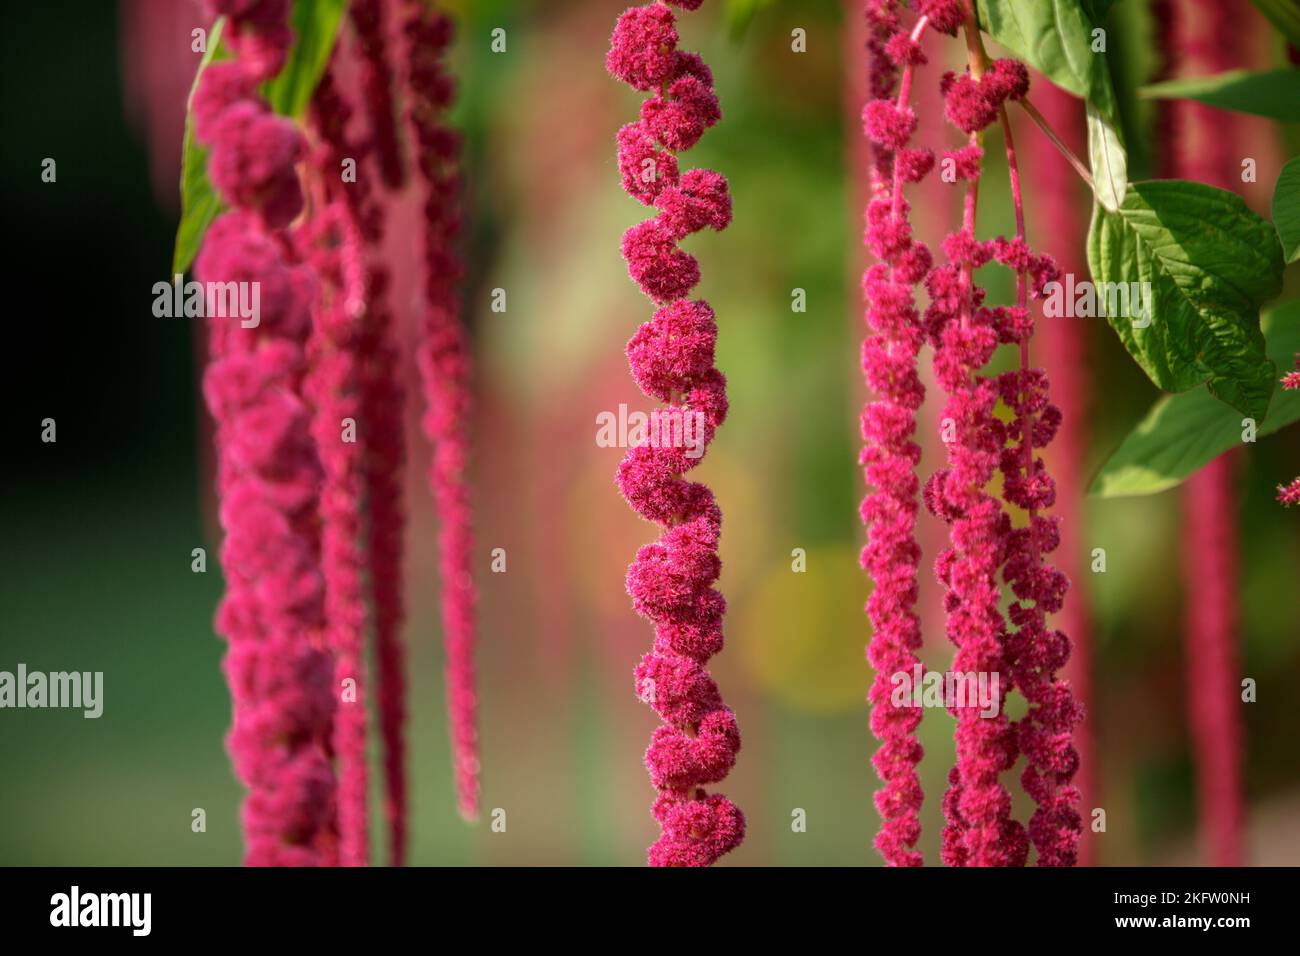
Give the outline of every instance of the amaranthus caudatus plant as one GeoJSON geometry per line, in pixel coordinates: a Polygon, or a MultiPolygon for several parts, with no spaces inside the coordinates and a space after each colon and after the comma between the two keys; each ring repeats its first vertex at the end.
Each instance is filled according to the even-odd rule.
{"type": "Polygon", "coordinates": [[[442,61],[452,38],[450,18],[422,0],[363,0],[322,4],[315,17],[296,18],[315,34],[297,38],[289,28],[290,0],[211,0],[212,40],[191,97],[177,268],[198,249],[194,271],[206,283],[257,283],[263,309],[252,326],[213,318],[204,391],[215,422],[225,591],[216,626],[229,643],[226,667],[235,708],[229,747],[237,774],[249,791],[243,815],[249,865],[365,865],[370,861],[367,752],[369,694],[375,693],[382,742],[390,861],[404,862],[406,834],[401,472],[404,463],[402,395],[389,294],[392,275],[380,257],[388,206],[412,169],[423,193],[422,325],[417,357],[424,388],[426,432],[434,448],[429,480],[439,523],[448,702],[458,808],[468,820],[478,815],[479,773],[473,657],[476,633],[472,526],[466,473],[470,433],[469,349],[457,311],[458,138],[444,118],[455,87],[442,61]],[[366,674],[368,616],[373,617],[375,681],[366,674]],[[352,100],[349,78],[360,74],[362,97],[352,100]]]}
{"type": "MultiPolygon", "coordinates": [[[[740,809],[723,795],[707,793],[703,786],[721,781],[733,766],[741,743],[737,723],[704,664],[722,648],[725,601],[713,585],[722,570],[717,551],[722,512],[707,486],[681,477],[701,460],[685,448],[645,444],[632,447],[618,469],[617,485],[637,514],[665,529],[659,541],[640,548],[626,578],[635,609],[655,625],[655,644],[635,670],[636,692],[662,718],[646,753],[646,765],[658,794],[652,811],[663,832],[648,854],[652,866],[708,866],[742,842],[746,822],[740,809]]],[[[642,103],[640,119],[618,131],[618,163],[625,191],[658,214],[626,231],[621,245],[631,277],[659,309],[628,342],[627,353],[634,378],[646,396],[669,404],[672,414],[702,414],[706,447],[728,412],[724,378],[713,364],[718,325],[707,302],[687,298],[701,276],[697,260],[676,246],[681,239],[706,227],[722,230],[731,220],[731,201],[725,177],[708,169],[679,170],[678,153],[689,149],[722,117],[710,70],[698,55],[679,50],[675,14],[668,3],[656,2],[626,10],[617,21],[605,65],[611,74],[633,88],[654,94],[642,103]]],[[[703,0],[672,0],[672,5],[693,11],[703,0]]]]}
{"type": "MultiPolygon", "coordinates": [[[[863,280],[869,333],[863,348],[863,372],[874,397],[863,413],[866,542],[861,561],[876,585],[866,608],[874,630],[867,656],[877,672],[870,693],[873,731],[882,743],[873,761],[884,786],[875,796],[882,823],[875,845],[889,865],[920,865],[919,710],[908,695],[897,695],[898,675],[921,674],[916,575],[923,556],[915,533],[919,501],[950,527],[950,546],[932,558],[946,596],[947,634],[956,647],[954,674],[998,676],[992,712],[948,700],[956,722],[957,759],[944,800],[943,863],[956,866],[1020,866],[1033,848],[1037,865],[1075,865],[1082,822],[1074,778],[1080,762],[1072,738],[1084,708],[1061,673],[1070,656],[1070,638],[1048,621],[1064,607],[1070,581],[1046,560],[1063,538],[1052,509],[1057,489],[1041,454],[1062,424],[1045,372],[1031,362],[1037,322],[1101,314],[1154,383],[1173,392],[1200,386],[1223,405],[1200,403],[1201,415],[1264,417],[1273,391],[1275,368],[1259,324],[1259,307],[1279,291],[1283,248],[1295,258],[1289,222],[1300,196],[1274,200],[1278,231],[1227,190],[1181,180],[1130,183],[1116,103],[1092,4],[1064,2],[1054,13],[1005,0],[868,0],[850,7],[868,20],[869,99],[863,111],[864,132],[873,144],[865,242],[874,259],[863,280]],[[1033,251],[1026,236],[1026,201],[1008,109],[1022,108],[1060,153],[1055,160],[1081,174],[1095,194],[1088,254],[1097,292],[1132,283],[1132,310],[1062,311],[1063,277],[1052,258],[1033,251]],[[943,241],[943,264],[913,234],[905,188],[932,173],[938,143],[914,144],[918,121],[911,97],[931,58],[944,56],[942,36],[964,39],[966,69],[937,76],[945,117],[965,138],[941,154],[945,181],[961,188],[960,220],[943,241]],[[1031,102],[1027,64],[1086,102],[1091,170],[1074,155],[1031,102]],[[1005,153],[1015,235],[981,240],[975,229],[988,128],[997,126],[1005,153]],[[926,397],[918,360],[926,342],[934,349],[933,375],[947,397],[942,414],[948,463],[923,479],[918,474],[917,411],[926,397]],[[1015,274],[1015,302],[990,305],[976,275],[992,262],[1015,274]],[[1020,765],[1019,784],[1036,805],[1026,825],[1016,820],[1002,775],[1020,765]],[[1015,348],[1017,368],[988,371],[1000,345],[1015,348]],[[1029,707],[1014,722],[1004,714],[1008,690],[1020,693],[1029,707]],[[987,36],[1020,57],[992,59],[984,49],[987,36]]],[[[1133,464],[1121,451],[1098,479],[1106,493],[1135,493],[1105,486],[1111,472],[1133,464]]],[[[1225,658],[1213,680],[1236,683],[1225,658]]],[[[1179,474],[1160,477],[1174,485],[1208,457],[1179,474]]]]}

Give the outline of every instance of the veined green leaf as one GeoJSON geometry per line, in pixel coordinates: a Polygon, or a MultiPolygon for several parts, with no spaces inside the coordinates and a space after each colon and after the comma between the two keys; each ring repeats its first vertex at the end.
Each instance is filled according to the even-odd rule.
{"type": "Polygon", "coordinates": [[[1149,314],[1137,316],[1106,316],[1128,351],[1159,388],[1180,393],[1205,382],[1211,394],[1254,419],[1264,419],[1276,376],[1275,364],[1267,358],[1258,322],[1259,307],[1281,291],[1282,256],[1270,223],[1250,210],[1237,194],[1198,183],[1174,180],[1132,183],[1117,213],[1095,207],[1088,242],[1088,258],[1094,282],[1101,290],[1111,283],[1140,284],[1149,314]]]}
{"type": "MultiPolygon", "coordinates": [[[[1161,398],[1127,437],[1102,468],[1091,486],[1091,494],[1106,498],[1152,494],[1176,486],[1219,455],[1242,443],[1243,417],[1210,395],[1204,386],[1185,393],[1161,398]]],[[[1269,358],[1280,368],[1290,368],[1300,347],[1300,302],[1289,302],[1266,313],[1262,322],[1269,358]]],[[[1300,391],[1277,388],[1266,418],[1257,425],[1256,437],[1263,437],[1300,420],[1300,391]]]]}
{"type": "Polygon", "coordinates": [[[1300,70],[1286,68],[1262,72],[1234,70],[1210,76],[1177,79],[1145,86],[1138,92],[1141,97],[1159,99],[1190,99],[1223,109],[1286,121],[1300,121],[1300,70]]]}
{"type": "Polygon", "coordinates": [[[1300,157],[1296,157],[1287,162],[1283,168],[1276,183],[1271,206],[1273,221],[1282,245],[1285,261],[1289,263],[1300,259],[1300,157]]]}

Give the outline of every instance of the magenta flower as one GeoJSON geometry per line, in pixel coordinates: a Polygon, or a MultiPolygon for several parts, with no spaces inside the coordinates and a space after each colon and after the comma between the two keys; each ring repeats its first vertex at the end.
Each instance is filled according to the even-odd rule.
{"type": "Polygon", "coordinates": [[[458,139],[445,125],[445,111],[452,97],[453,83],[442,62],[452,38],[451,19],[414,0],[410,0],[403,30],[407,44],[407,118],[416,152],[416,167],[426,189],[422,249],[425,271],[423,329],[417,359],[425,393],[424,430],[435,448],[429,478],[439,524],[439,548],[449,721],[458,807],[465,819],[475,819],[479,811],[480,779],[474,651],[476,635],[472,508],[466,476],[470,446],[471,366],[469,344],[458,318],[457,286],[462,270],[453,245],[460,228],[457,195],[461,184],[457,165],[458,139]]]}
{"type": "Polygon", "coordinates": [[[912,288],[928,274],[932,259],[926,245],[912,241],[902,183],[919,181],[933,164],[932,152],[905,149],[917,121],[907,102],[914,65],[922,59],[908,33],[898,31],[891,3],[871,3],[867,11],[874,92],[882,94],[863,109],[863,129],[873,144],[878,177],[868,209],[865,245],[879,261],[868,269],[863,281],[869,332],[862,349],[862,368],[867,384],[876,396],[862,412],[864,478],[875,490],[865,497],[860,512],[868,534],[860,559],[876,585],[866,607],[874,631],[866,654],[876,673],[869,694],[872,732],[882,743],[872,762],[884,786],[875,793],[875,804],[883,822],[874,844],[890,866],[921,866],[923,856],[914,849],[920,834],[919,810],[924,798],[916,768],[924,752],[915,734],[922,711],[892,704],[893,674],[913,672],[922,638],[915,607],[920,549],[916,539],[919,446],[914,440],[916,411],[925,395],[917,370],[917,354],[923,339],[912,288]],[[902,64],[898,93],[892,92],[902,64]]]}
{"type": "MultiPolygon", "coordinates": [[[[722,515],[709,488],[681,477],[701,460],[680,448],[645,445],[632,448],[619,466],[616,482],[634,511],[665,529],[659,540],[640,549],[626,576],[635,611],[655,624],[656,642],[634,671],[637,696],[654,708],[662,720],[646,753],[646,767],[659,794],[652,811],[663,832],[648,853],[651,866],[708,866],[742,842],[745,827],[742,811],[725,797],[702,789],[728,775],[741,745],[737,723],[704,665],[722,646],[723,596],[713,587],[722,567],[716,551],[722,515]]],[[[727,414],[725,379],[713,365],[717,326],[710,306],[686,298],[699,279],[699,262],[676,246],[681,239],[704,228],[723,229],[731,219],[731,199],[724,176],[704,169],[679,173],[675,151],[691,147],[721,116],[710,72],[697,55],[679,52],[674,13],[664,3],[654,3],[624,11],[616,26],[606,64],[610,73],[637,89],[659,92],[643,103],[640,122],[623,127],[618,136],[618,162],[625,190],[642,204],[656,206],[659,215],[627,230],[622,246],[631,277],[660,308],[628,342],[627,353],[634,378],[647,396],[668,403],[670,412],[702,415],[705,446],[727,414]]],[[[700,0],[677,0],[676,6],[695,10],[700,0]]]]}
{"type": "Polygon", "coordinates": [[[220,518],[226,534],[220,555],[228,586],[217,615],[217,630],[230,641],[225,666],[235,708],[228,744],[237,774],[249,792],[242,812],[249,865],[328,865],[337,861],[336,788],[330,740],[336,701],[327,625],[318,512],[322,467],[312,435],[312,412],[303,399],[316,281],[311,269],[297,263],[294,247],[280,228],[303,206],[294,166],[305,150],[294,127],[271,116],[252,91],[271,62],[281,61],[289,39],[283,2],[216,4],[230,18],[238,59],[200,82],[202,139],[211,149],[213,181],[233,208],[211,224],[194,270],[204,281],[259,283],[261,321],[251,329],[215,316],[210,323],[210,363],[204,377],[204,394],[216,424],[220,518]]]}
{"type": "Polygon", "coordinates": [[[310,347],[311,371],[305,387],[315,409],[313,428],[324,474],[319,499],[322,524],[322,571],[325,582],[329,642],[335,654],[335,688],[351,685],[335,712],[333,742],[339,779],[339,861],[344,866],[360,866],[369,863],[367,711],[364,632],[366,619],[361,541],[363,480],[361,448],[354,431],[367,427],[361,412],[362,334],[367,288],[363,230],[359,214],[365,187],[345,186],[336,174],[343,159],[358,152],[345,134],[351,109],[339,93],[332,64],[322,77],[311,103],[311,121],[320,141],[310,161],[310,182],[325,204],[301,227],[299,239],[305,256],[320,277],[321,293],[313,310],[313,331],[310,347]],[[345,437],[346,422],[352,422],[353,435],[345,437]]]}
{"type": "Polygon", "coordinates": [[[271,78],[278,74],[284,65],[292,38],[288,23],[290,0],[207,0],[207,5],[213,17],[226,16],[228,22],[226,40],[237,53],[241,64],[250,77],[260,82],[271,78]]]}
{"type": "Polygon", "coordinates": [[[1026,243],[1019,172],[1004,102],[1025,96],[1029,79],[1023,66],[1011,60],[988,62],[979,44],[978,28],[968,20],[965,27],[973,41],[971,69],[959,77],[946,73],[941,83],[947,119],[969,136],[965,152],[954,157],[967,185],[962,227],[946,236],[943,246],[948,262],[932,271],[926,283],[932,299],[923,321],[935,349],[934,372],[949,398],[942,417],[953,425],[947,465],[928,480],[924,496],[928,507],[950,525],[951,547],[939,556],[935,570],[947,589],[948,636],[957,646],[954,671],[1001,676],[997,714],[989,718],[971,708],[957,708],[957,761],[945,799],[944,863],[957,866],[1023,866],[1032,840],[1041,865],[1074,865],[1080,825],[1072,779],[1078,763],[1071,736],[1080,715],[1068,684],[1054,676],[1069,655],[1065,635],[1045,628],[1046,615],[1060,610],[1068,581],[1041,561],[1060,542],[1055,522],[1038,513],[1054,503],[1054,486],[1035,450],[1052,440],[1061,413],[1048,403],[1046,375],[1029,367],[1029,341],[1034,325],[1027,305],[1057,273],[1051,258],[1033,254],[1026,243]],[[1015,239],[978,240],[974,234],[979,161],[978,132],[1000,119],[1006,145],[1017,231],[1015,239]],[[1017,273],[1017,299],[1014,307],[988,307],[972,273],[993,259],[1017,273]],[[1038,805],[1027,830],[1010,815],[1010,795],[998,779],[1023,751],[1028,761],[1021,783],[1038,805]],[[1019,344],[1020,369],[994,378],[980,373],[999,344],[1019,344]],[[985,489],[1000,469],[1005,501],[1028,512],[1029,527],[1014,530],[1000,502],[985,489]],[[1027,715],[1013,726],[1003,711],[1009,683],[1019,688],[1031,704],[1027,715]],[[1013,590],[1009,630],[1000,608],[999,569],[1013,590]],[[1009,427],[992,413],[1000,398],[1016,416],[1009,427]]]}
{"type": "MultiPolygon", "coordinates": [[[[1081,760],[1074,782],[1080,791],[1082,807],[1095,807],[1099,784],[1090,701],[1092,697],[1092,637],[1084,559],[1086,552],[1082,539],[1085,518],[1083,512],[1089,388],[1086,328],[1076,321],[1048,321],[1037,331],[1043,364],[1051,373],[1055,400],[1063,412],[1052,456],[1057,465],[1058,511],[1061,543],[1056,561],[1071,581],[1071,596],[1058,619],[1061,629],[1070,636],[1072,648],[1069,672],[1076,698],[1087,712],[1075,730],[1075,746],[1081,760]]],[[[1025,171],[1035,184],[1037,221],[1041,230],[1050,231],[1065,268],[1081,275],[1087,267],[1075,240],[1086,231],[1085,205],[1079,183],[1046,136],[1032,135],[1027,144],[1032,158],[1025,171]]],[[[1047,84],[1035,94],[1035,104],[1056,130],[1083,130],[1083,109],[1078,99],[1047,84]]],[[[1099,838],[1084,830],[1079,845],[1079,865],[1094,865],[1099,838]]]]}

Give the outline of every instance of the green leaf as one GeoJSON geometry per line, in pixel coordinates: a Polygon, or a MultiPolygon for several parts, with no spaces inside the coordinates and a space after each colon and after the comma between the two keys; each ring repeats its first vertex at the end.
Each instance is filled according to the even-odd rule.
{"type": "MultiPolygon", "coordinates": [[[[1107,498],[1152,494],[1174,487],[1216,457],[1242,442],[1242,417],[1209,394],[1203,386],[1179,395],[1161,397],[1103,466],[1092,485],[1091,494],[1107,498]]],[[[1291,368],[1300,349],[1300,302],[1291,302],[1267,312],[1262,323],[1270,359],[1282,368],[1291,368]]],[[[1267,416],[1257,428],[1257,437],[1262,437],[1300,420],[1300,391],[1277,388],[1267,416]]]]}
{"type": "Polygon", "coordinates": [[[294,0],[291,23],[295,38],[283,69],[265,88],[265,94],[276,113],[298,119],[303,116],[333,51],[347,0],[294,0]]]}
{"type": "Polygon", "coordinates": [[[979,0],[978,12],[982,28],[999,42],[1062,88],[1087,100],[1089,149],[1096,200],[1113,213],[1118,209],[1126,190],[1127,160],[1120,130],[1121,118],[1104,52],[1094,52],[1094,12],[1107,13],[1110,5],[1087,4],[1079,0],[979,0]]]}
{"type": "Polygon", "coordinates": [[[1140,97],[1158,99],[1190,99],[1223,109],[1286,121],[1300,121],[1300,70],[1286,68],[1263,72],[1233,70],[1211,76],[1177,79],[1145,86],[1139,90],[1140,97]]]}
{"type": "Polygon", "coordinates": [[[1127,191],[1127,157],[1118,128],[1098,112],[1090,99],[1086,105],[1089,154],[1095,195],[1099,203],[1111,213],[1119,211],[1127,191]]]}
{"type": "Polygon", "coordinates": [[[1287,263],[1296,262],[1300,257],[1300,157],[1296,157],[1287,162],[1279,175],[1272,198],[1271,211],[1275,227],[1282,245],[1284,258],[1287,263]]]}
{"type": "Polygon", "coordinates": [[[1092,51],[1093,22],[1079,0],[979,0],[978,11],[980,25],[989,35],[1065,90],[1095,103],[1100,114],[1113,122],[1118,122],[1115,100],[1104,55],[1092,51]]]}
{"type": "Polygon", "coordinates": [[[1254,5],[1274,26],[1287,40],[1293,46],[1300,47],[1300,0],[1251,0],[1254,5]]]}
{"type": "Polygon", "coordinates": [[[748,30],[754,19],[761,12],[774,4],[775,0],[727,0],[725,7],[725,19],[730,37],[734,42],[740,40],[748,30]]]}
{"type": "Polygon", "coordinates": [[[1109,12],[1116,0],[1083,0],[1084,9],[1092,22],[1098,26],[1104,23],[1109,12]]]}
{"type": "Polygon", "coordinates": [[[224,17],[216,19],[208,34],[208,45],[192,83],[187,102],[187,113],[183,145],[182,170],[180,187],[182,212],[175,240],[172,267],[173,274],[182,274],[189,268],[200,247],[207,228],[221,210],[221,200],[209,181],[206,170],[208,150],[198,144],[194,138],[192,114],[189,107],[204,71],[211,63],[228,58],[230,54],[222,39],[225,21],[224,17]]]}
{"type": "Polygon", "coordinates": [[[1204,382],[1215,397],[1257,420],[1264,419],[1277,370],[1267,356],[1258,323],[1259,306],[1281,292],[1282,257],[1270,223],[1250,210],[1238,195],[1203,184],[1173,180],[1132,183],[1118,213],[1096,207],[1088,239],[1088,260],[1097,289],[1114,288],[1106,283],[1143,283],[1149,314],[1138,318],[1110,314],[1106,317],[1131,355],[1158,387],[1171,392],[1183,392],[1204,382]]]}

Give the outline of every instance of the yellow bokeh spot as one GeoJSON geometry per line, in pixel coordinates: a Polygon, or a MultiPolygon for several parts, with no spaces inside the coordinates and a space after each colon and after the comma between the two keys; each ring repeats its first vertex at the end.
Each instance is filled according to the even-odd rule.
{"type": "Polygon", "coordinates": [[[728,647],[738,653],[756,685],[785,705],[807,712],[832,713],[864,707],[871,671],[865,660],[865,647],[870,637],[870,626],[863,609],[872,585],[858,564],[858,549],[846,545],[807,550],[807,570],[801,573],[792,570],[793,557],[788,553],[734,604],[727,633],[728,647]]]}

